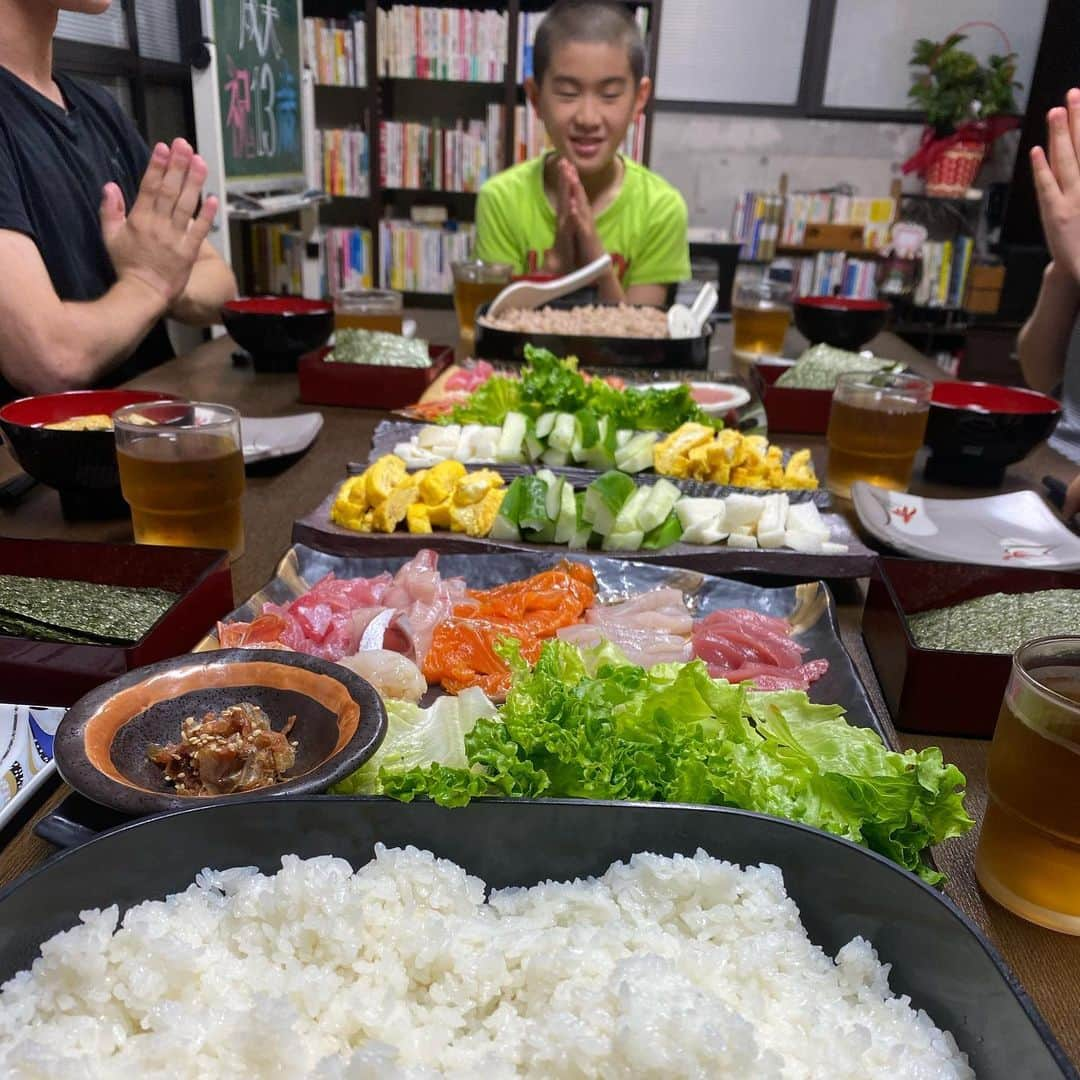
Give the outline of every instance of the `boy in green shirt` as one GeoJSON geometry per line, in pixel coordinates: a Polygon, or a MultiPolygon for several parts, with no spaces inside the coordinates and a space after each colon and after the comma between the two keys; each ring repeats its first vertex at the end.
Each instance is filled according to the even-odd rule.
{"type": "Polygon", "coordinates": [[[598,283],[600,299],[606,302],[665,305],[669,286],[690,277],[686,204],[678,191],[659,176],[618,153],[627,130],[645,108],[653,84],[644,74],[645,50],[638,28],[624,5],[603,0],[558,0],[541,22],[534,45],[534,76],[526,80],[525,90],[555,149],[487,180],[479,194],[476,219],[476,256],[485,261],[510,263],[518,274],[539,271],[564,275],[609,252],[614,266],[598,283]]]}

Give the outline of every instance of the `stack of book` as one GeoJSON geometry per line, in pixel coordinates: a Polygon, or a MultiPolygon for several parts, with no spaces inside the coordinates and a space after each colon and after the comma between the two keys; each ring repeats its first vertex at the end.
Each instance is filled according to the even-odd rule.
{"type": "Polygon", "coordinates": [[[387,77],[480,82],[499,82],[503,80],[507,58],[507,16],[505,12],[396,4],[388,9],[378,8],[376,26],[379,75],[387,77]]]}
{"type": "Polygon", "coordinates": [[[975,240],[970,236],[958,236],[954,239],[941,242],[924,242],[922,252],[922,274],[912,301],[917,306],[942,309],[960,309],[965,295],[975,240]]]}
{"type": "Polygon", "coordinates": [[[487,178],[502,167],[502,106],[491,104],[487,106],[487,120],[460,120],[451,128],[408,122],[384,121],[380,123],[380,183],[381,187],[462,192],[475,192],[487,178]]]}
{"type": "Polygon", "coordinates": [[[369,142],[366,132],[358,128],[343,129],[320,129],[315,132],[315,144],[317,156],[322,166],[322,188],[326,193],[336,196],[367,197],[370,193],[370,175],[369,142]]]}
{"type": "Polygon", "coordinates": [[[326,228],[321,235],[321,243],[323,254],[323,272],[322,295],[334,297],[344,288],[371,288],[374,281],[374,267],[371,232],[364,228],[326,228]]]}
{"type": "Polygon", "coordinates": [[[732,240],[743,245],[739,258],[749,261],[770,261],[775,257],[785,200],[777,193],[747,191],[737,197],[732,220],[732,240]]]}
{"type": "Polygon", "coordinates": [[[314,73],[317,84],[340,86],[366,86],[366,27],[362,13],[352,13],[345,19],[306,17],[304,21],[304,65],[314,73]]]}
{"type": "Polygon", "coordinates": [[[473,225],[449,222],[444,226],[415,224],[411,221],[386,219],[379,224],[380,281],[383,286],[406,292],[437,293],[450,294],[453,290],[452,263],[469,257],[473,246],[473,225]]]}
{"type": "Polygon", "coordinates": [[[255,223],[251,225],[253,293],[302,295],[303,290],[303,262],[305,251],[305,239],[302,232],[284,224],[255,223]]]}
{"type": "Polygon", "coordinates": [[[865,246],[872,250],[881,247],[886,241],[896,213],[896,201],[890,197],[867,198],[820,192],[790,194],[785,198],[783,227],[780,239],[781,246],[803,246],[807,224],[844,224],[864,226],[863,241],[865,246]]]}
{"type": "Polygon", "coordinates": [[[519,163],[534,158],[552,146],[542,123],[530,105],[516,106],[514,114],[514,162],[519,163]]]}
{"type": "Polygon", "coordinates": [[[793,260],[793,282],[796,296],[837,296],[866,299],[876,299],[876,274],[877,264],[872,260],[849,256],[837,251],[823,251],[812,257],[808,256],[793,260]]]}

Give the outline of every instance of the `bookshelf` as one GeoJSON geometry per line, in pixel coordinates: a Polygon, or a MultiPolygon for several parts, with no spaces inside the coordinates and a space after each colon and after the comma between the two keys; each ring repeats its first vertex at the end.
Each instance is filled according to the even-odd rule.
{"type": "MultiPolygon", "coordinates": [[[[305,20],[334,20],[353,45],[352,71],[360,67],[354,15],[362,18],[364,85],[342,85],[336,70],[327,85],[327,65],[315,74],[314,125],[323,132],[346,132],[361,127],[367,134],[366,158],[369,180],[367,194],[349,184],[349,194],[335,195],[301,223],[310,241],[327,228],[367,230],[370,237],[371,284],[390,288],[399,268],[382,265],[381,248],[416,207],[444,207],[448,221],[437,246],[456,259],[475,213],[476,192],[484,178],[516,163],[515,111],[526,105],[519,67],[527,44],[520,32],[550,6],[550,0],[474,0],[430,0],[409,7],[384,0],[304,0],[305,20]],[[407,48],[390,54],[386,43],[404,44],[410,11],[421,56],[416,62],[407,48]],[[425,169],[402,169],[403,153],[414,154],[419,146],[427,157],[425,169]],[[466,137],[453,133],[458,122],[472,133],[466,137]],[[460,13],[473,13],[474,22],[467,29],[460,13]],[[444,177],[454,176],[450,187],[464,190],[445,190],[444,177]]],[[[656,73],[662,0],[628,0],[627,7],[647,21],[647,72],[656,73]]],[[[402,290],[408,303],[439,307],[449,302],[449,293],[426,288],[402,290]]],[[[639,141],[641,161],[649,163],[654,103],[649,100],[639,141]]],[[[314,187],[341,190],[342,184],[324,185],[322,162],[315,160],[308,176],[314,187]]],[[[432,248],[430,235],[417,236],[409,251],[432,248]]],[[[347,136],[334,135],[335,145],[353,146],[347,136]]],[[[261,241],[244,248],[265,251],[261,241]]]]}

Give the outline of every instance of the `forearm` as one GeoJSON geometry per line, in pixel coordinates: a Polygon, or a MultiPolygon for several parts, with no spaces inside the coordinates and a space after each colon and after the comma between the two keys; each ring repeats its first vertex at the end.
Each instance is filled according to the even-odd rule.
{"type": "Polygon", "coordinates": [[[7,353],[3,374],[16,388],[31,393],[58,392],[90,385],[132,353],[165,311],[165,304],[158,295],[141,283],[124,279],[118,282],[100,299],[90,302],[58,302],[56,309],[36,322],[36,327],[15,333],[17,347],[7,353]]]}
{"type": "Polygon", "coordinates": [[[205,327],[221,322],[221,310],[224,303],[237,295],[237,283],[232,270],[218,257],[199,259],[194,266],[184,291],[168,313],[178,320],[192,326],[205,327]]]}
{"type": "Polygon", "coordinates": [[[1052,262],[1046,269],[1035,309],[1020,331],[1018,339],[1018,355],[1026,382],[1034,389],[1049,393],[1061,380],[1068,347],[1080,302],[1080,287],[1067,271],[1060,269],[1052,262]]]}

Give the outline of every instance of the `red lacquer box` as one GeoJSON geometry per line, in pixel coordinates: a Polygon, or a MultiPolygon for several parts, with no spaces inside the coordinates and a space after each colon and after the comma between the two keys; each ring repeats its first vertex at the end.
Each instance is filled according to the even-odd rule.
{"type": "MultiPolygon", "coordinates": [[[[901,730],[931,734],[991,737],[1011,668],[1011,655],[922,648],[914,643],[909,630],[908,616],[922,611],[953,606],[967,600],[994,593],[1024,593],[1059,588],[1080,589],[1080,574],[1061,571],[1001,568],[958,563],[882,557],[879,561],[868,591],[862,625],[864,640],[896,728],[901,730]]],[[[1062,628],[1061,633],[1077,633],[1080,628],[1062,628]]]]}
{"type": "Polygon", "coordinates": [[[51,643],[0,634],[0,684],[6,701],[38,705],[70,706],[89,690],[125,672],[188,651],[222,617],[234,608],[231,576],[227,553],[220,551],[152,546],[0,538],[0,572],[5,574],[162,589],[177,593],[179,598],[138,642],[128,646],[51,643]]]}
{"type": "Polygon", "coordinates": [[[333,348],[326,347],[305,356],[299,362],[298,371],[300,400],[304,403],[377,409],[397,409],[417,402],[428,388],[453,361],[453,350],[450,346],[428,345],[432,364],[426,368],[417,368],[341,363],[325,360],[333,348]]]}

